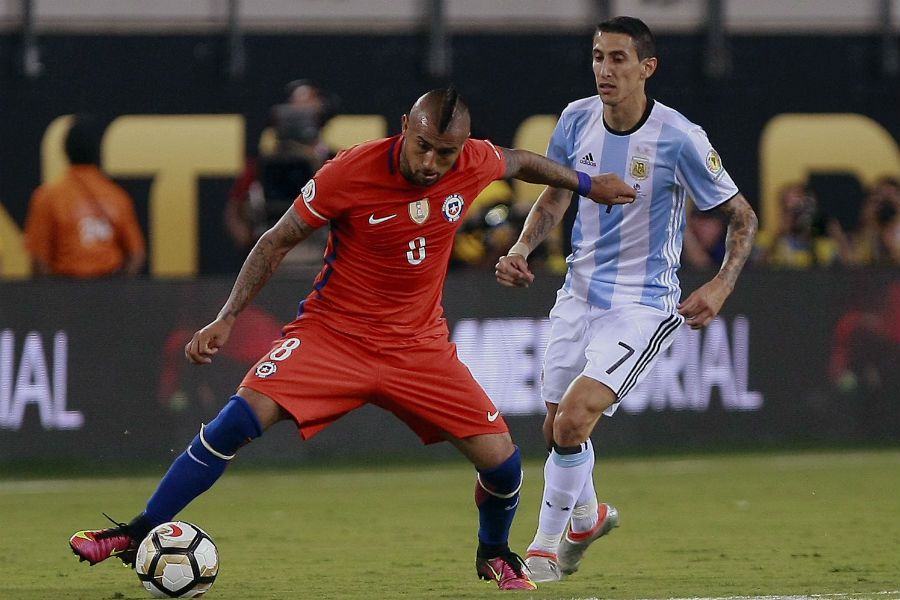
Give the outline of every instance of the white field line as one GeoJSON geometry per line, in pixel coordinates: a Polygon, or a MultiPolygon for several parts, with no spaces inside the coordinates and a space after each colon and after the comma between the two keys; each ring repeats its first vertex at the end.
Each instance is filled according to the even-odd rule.
{"type": "MultiPolygon", "coordinates": [[[[743,596],[713,597],[669,598],[663,599],[641,599],[644,600],[900,600],[900,590],[888,591],[864,593],[836,593],[805,595],[789,595],[743,596]]],[[[574,597],[566,600],[602,600],[596,597],[584,598],[576,598],[574,597]]]]}
{"type": "Polygon", "coordinates": [[[861,600],[865,599],[880,600],[891,600],[900,599],[900,590],[896,591],[888,591],[865,593],[838,593],[803,595],[790,595],[784,596],[778,595],[756,596],[737,596],[710,598],[703,598],[699,597],[689,598],[671,598],[666,600],[852,600],[861,600]]]}

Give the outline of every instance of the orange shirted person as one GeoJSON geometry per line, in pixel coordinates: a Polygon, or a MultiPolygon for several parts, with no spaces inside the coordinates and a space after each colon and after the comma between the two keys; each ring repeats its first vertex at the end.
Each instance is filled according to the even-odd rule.
{"type": "Polygon", "coordinates": [[[99,167],[100,131],[89,117],[77,117],[66,138],[65,148],[71,167],[61,179],[38,187],[32,195],[25,230],[26,246],[32,256],[35,275],[48,275],[77,278],[103,277],[121,273],[133,276],[140,272],[146,261],[145,239],[138,223],[132,199],[127,192],[104,174],[99,167]]]}

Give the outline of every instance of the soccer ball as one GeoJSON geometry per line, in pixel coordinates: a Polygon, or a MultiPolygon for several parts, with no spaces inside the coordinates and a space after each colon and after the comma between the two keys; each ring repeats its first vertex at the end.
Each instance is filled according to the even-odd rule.
{"type": "Polygon", "coordinates": [[[135,569],[144,587],[155,597],[200,597],[212,586],[218,572],[218,553],[215,544],[206,532],[191,523],[177,521],[162,524],[153,529],[138,546],[135,563],[135,569]]]}

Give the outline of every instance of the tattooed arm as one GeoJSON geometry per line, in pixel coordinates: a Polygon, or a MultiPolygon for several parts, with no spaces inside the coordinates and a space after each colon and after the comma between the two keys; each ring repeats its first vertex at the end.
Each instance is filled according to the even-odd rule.
{"type": "Polygon", "coordinates": [[[599,174],[589,178],[582,174],[585,181],[581,183],[577,172],[540,155],[525,150],[501,148],[506,160],[507,167],[504,178],[515,178],[526,182],[542,184],[571,191],[577,191],[582,195],[599,203],[610,205],[632,203],[637,193],[616,175],[611,173],[599,174]],[[580,185],[585,185],[583,190],[580,185]]]}
{"type": "Polygon", "coordinates": [[[291,206],[274,226],[263,234],[251,250],[237,277],[228,299],[215,320],[196,332],[185,347],[185,354],[188,360],[196,364],[206,364],[211,362],[213,357],[227,341],[232,326],[237,316],[249,304],[275,271],[284,257],[291,249],[310,235],[315,230],[303,221],[291,206]]]}
{"type": "Polygon", "coordinates": [[[530,252],[539,245],[560,221],[571,201],[573,191],[602,204],[613,205],[633,202],[636,192],[615,174],[607,173],[588,177],[542,156],[523,150],[502,148],[507,166],[505,177],[548,186],[541,194],[529,213],[518,241],[497,264],[495,273],[499,284],[509,287],[526,287],[535,279],[528,267],[527,258],[530,252]]]}
{"type": "Polygon", "coordinates": [[[528,269],[527,257],[547,236],[550,232],[562,219],[572,199],[572,191],[555,187],[547,187],[532,207],[526,219],[519,237],[506,256],[500,258],[495,270],[496,278],[501,285],[508,287],[527,287],[534,279],[534,274],[528,269]]]}
{"type": "Polygon", "coordinates": [[[273,274],[286,254],[295,246],[310,235],[315,230],[300,218],[291,206],[275,225],[263,234],[251,250],[238,275],[230,295],[218,316],[219,319],[234,319],[252,300],[273,274]]]}
{"type": "Polygon", "coordinates": [[[686,317],[686,321],[692,329],[698,329],[707,326],[719,312],[726,299],[732,292],[738,277],[752,250],[758,222],[755,212],[741,193],[716,208],[729,218],[726,237],[726,252],[721,268],[714,278],[696,290],[685,300],[678,305],[678,312],[686,317]]]}
{"type": "Polygon", "coordinates": [[[752,251],[755,237],[758,226],[758,220],[754,211],[742,194],[737,194],[736,196],[722,205],[718,208],[728,219],[726,238],[726,253],[721,267],[717,277],[724,279],[729,286],[733,290],[738,276],[752,251]]]}

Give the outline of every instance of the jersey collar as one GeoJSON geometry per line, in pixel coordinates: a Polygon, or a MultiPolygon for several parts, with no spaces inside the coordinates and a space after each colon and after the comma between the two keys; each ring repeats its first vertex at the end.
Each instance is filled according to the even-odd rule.
{"type": "Polygon", "coordinates": [[[638,122],[631,128],[625,131],[619,131],[611,128],[604,119],[602,119],[605,129],[611,134],[619,136],[627,136],[637,131],[645,124],[649,117],[656,102],[648,95],[645,110],[638,122]]]}

